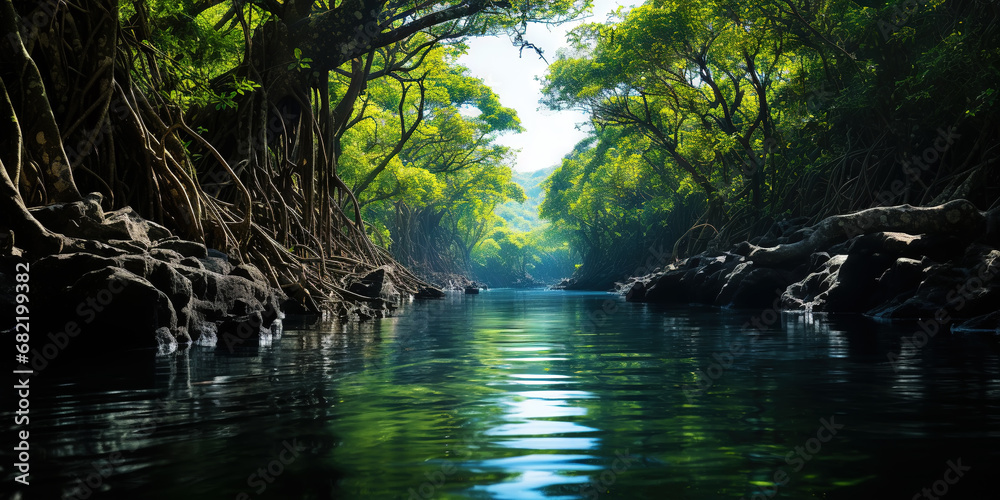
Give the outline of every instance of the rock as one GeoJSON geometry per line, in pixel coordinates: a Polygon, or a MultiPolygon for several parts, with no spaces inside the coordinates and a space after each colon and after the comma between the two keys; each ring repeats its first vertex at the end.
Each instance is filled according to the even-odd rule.
{"type": "Polygon", "coordinates": [[[831,259],[831,254],[827,252],[817,252],[810,255],[809,266],[810,269],[817,269],[831,259]]]}
{"type": "Polygon", "coordinates": [[[208,257],[208,251],[205,245],[196,242],[181,240],[169,240],[159,241],[155,244],[155,248],[160,249],[171,250],[184,257],[191,257],[201,259],[208,257]]]}
{"type": "Polygon", "coordinates": [[[967,201],[957,200],[935,207],[881,207],[829,218],[812,227],[800,227],[796,224],[774,224],[767,234],[735,245],[728,253],[707,251],[671,265],[651,276],[636,276],[617,284],[617,291],[631,301],[680,304],[703,303],[740,308],[765,308],[775,306],[791,309],[861,313],[886,319],[918,319],[948,317],[944,322],[963,321],[963,328],[994,329],[1000,298],[1000,251],[992,238],[1000,228],[1000,208],[983,214],[967,201]],[[784,243],[768,248],[759,245],[780,241],[784,243]]]}
{"type": "Polygon", "coordinates": [[[819,258],[815,260],[819,263],[815,271],[810,273],[803,279],[789,286],[782,295],[782,304],[784,308],[822,311],[826,310],[827,297],[830,290],[836,286],[839,270],[847,259],[847,254],[831,256],[823,252],[827,259],[819,258]]]}
{"type": "MultiPolygon", "coordinates": [[[[187,348],[192,342],[192,340],[187,327],[179,325],[176,330],[172,332],[179,346],[180,347],[187,348]]],[[[180,312],[178,312],[179,316],[180,318],[180,312]]]]}
{"type": "Polygon", "coordinates": [[[217,339],[218,326],[214,323],[193,320],[190,328],[193,344],[206,347],[215,347],[217,344],[218,337],[217,339]]]}
{"type": "Polygon", "coordinates": [[[637,281],[630,287],[628,291],[625,295],[625,300],[629,302],[642,302],[646,295],[646,290],[645,285],[642,281],[637,281]]]}
{"type": "MultiPolygon", "coordinates": [[[[34,290],[43,294],[54,304],[52,313],[38,319],[38,328],[54,331],[66,331],[67,320],[80,328],[80,334],[91,338],[86,342],[74,342],[71,350],[81,354],[138,349],[155,349],[161,354],[174,352],[178,346],[195,342],[199,345],[217,345],[218,329],[214,322],[258,320],[269,328],[280,315],[279,305],[284,296],[276,289],[272,289],[255,266],[239,265],[233,275],[222,275],[203,268],[202,261],[194,257],[183,257],[176,251],[161,245],[148,251],[110,257],[81,252],[44,257],[32,264],[34,290]]],[[[190,248],[178,240],[169,240],[174,248],[190,248]]],[[[205,256],[227,266],[225,260],[205,256]]],[[[253,345],[257,340],[243,342],[253,345]]]]}
{"type": "Polygon", "coordinates": [[[893,257],[884,254],[859,251],[850,253],[836,272],[836,278],[826,291],[825,304],[821,310],[832,312],[865,312],[878,303],[874,300],[873,292],[877,287],[877,281],[894,262],[893,257]]]}
{"type": "Polygon", "coordinates": [[[925,269],[931,265],[929,259],[919,260],[901,257],[896,260],[877,280],[877,286],[872,298],[875,303],[885,303],[902,294],[910,295],[916,290],[923,278],[925,269]]]}
{"type": "Polygon", "coordinates": [[[268,280],[259,269],[254,266],[247,264],[238,264],[229,274],[233,276],[241,277],[258,284],[266,284],[268,280]]]}
{"type": "Polygon", "coordinates": [[[183,257],[182,255],[175,251],[162,248],[155,248],[149,251],[149,256],[157,260],[170,263],[179,263],[183,257]]]}
{"type": "Polygon", "coordinates": [[[414,298],[419,299],[435,299],[442,298],[446,295],[443,291],[435,287],[420,287],[414,296],[414,298]]]}
{"type": "Polygon", "coordinates": [[[965,235],[931,235],[923,234],[917,235],[895,232],[878,232],[859,236],[851,240],[846,247],[847,253],[877,253],[891,256],[918,259],[925,256],[937,261],[944,261],[960,257],[969,242],[969,237],[965,235]]]}
{"type": "Polygon", "coordinates": [[[189,268],[201,270],[204,270],[205,268],[203,264],[199,259],[192,257],[185,257],[178,262],[179,265],[189,268]]]}
{"type": "Polygon", "coordinates": [[[1000,250],[980,247],[971,247],[963,260],[959,275],[960,279],[956,285],[948,290],[945,299],[947,304],[953,312],[953,316],[965,318],[984,315],[994,312],[1000,307],[1000,250]]]}
{"type": "Polygon", "coordinates": [[[260,311],[255,311],[249,314],[241,316],[230,316],[224,319],[218,326],[218,341],[216,345],[217,349],[227,351],[231,353],[241,348],[255,348],[260,346],[262,338],[270,334],[270,323],[266,323],[260,311]]]}
{"type": "Polygon", "coordinates": [[[82,331],[80,335],[89,339],[86,343],[91,348],[103,350],[123,350],[139,348],[155,348],[159,345],[153,333],[162,326],[172,331],[177,327],[177,316],[169,298],[146,279],[119,268],[106,268],[82,274],[60,300],[73,308],[82,331]]]}
{"type": "Polygon", "coordinates": [[[747,241],[743,241],[734,246],[731,251],[735,254],[740,256],[745,257],[749,256],[756,246],[747,241]]]}
{"type": "Polygon", "coordinates": [[[113,245],[115,241],[120,245],[124,242],[133,247],[149,248],[153,240],[170,237],[171,233],[164,227],[141,218],[135,211],[128,207],[105,213],[100,205],[104,197],[99,193],[91,193],[79,202],[55,204],[43,207],[29,209],[33,216],[49,229],[70,237],[88,240],[106,242],[113,245]]]}
{"type": "Polygon", "coordinates": [[[148,276],[152,271],[153,266],[156,260],[144,255],[126,255],[114,259],[120,267],[140,276],[148,276]]]}
{"type": "Polygon", "coordinates": [[[160,327],[155,332],[155,337],[157,344],[157,355],[161,356],[170,354],[176,351],[178,346],[178,342],[166,327],[160,327]]]}
{"type": "Polygon", "coordinates": [[[550,288],[556,290],[564,290],[571,289],[576,285],[576,280],[572,278],[563,278],[560,282],[550,288]]]}
{"type": "Polygon", "coordinates": [[[104,196],[99,193],[89,193],[83,200],[69,203],[58,203],[41,207],[29,208],[29,212],[44,226],[53,231],[72,237],[86,238],[86,231],[93,231],[105,223],[105,215],[101,205],[104,196]]]}
{"type": "Polygon", "coordinates": [[[772,307],[778,301],[789,284],[790,280],[787,272],[771,268],[755,268],[741,274],[741,279],[731,278],[723,287],[736,287],[726,305],[735,308],[742,308],[765,309],[772,307]]]}
{"type": "Polygon", "coordinates": [[[171,266],[162,262],[154,262],[151,272],[146,275],[147,279],[159,290],[166,294],[174,308],[175,312],[187,307],[193,295],[193,289],[190,281],[171,266]]]}
{"type": "MultiPolygon", "coordinates": [[[[392,271],[387,267],[382,267],[369,273],[358,282],[352,283],[348,289],[349,291],[366,297],[377,298],[389,301],[395,301],[399,299],[400,295],[392,283],[392,279],[387,279],[387,274],[392,271]]],[[[479,286],[474,283],[468,286],[479,286]]]]}
{"type": "Polygon", "coordinates": [[[247,304],[253,304],[253,309],[263,310],[268,302],[273,302],[272,293],[266,283],[256,283],[239,276],[221,276],[214,273],[206,272],[207,289],[205,299],[225,311],[233,310],[238,301],[247,304]]]}
{"type": "Polygon", "coordinates": [[[712,305],[716,300],[724,285],[724,276],[735,267],[736,261],[730,260],[725,254],[702,259],[704,265],[693,273],[689,271],[682,280],[682,286],[691,287],[694,293],[690,297],[689,302],[712,305]]]}
{"type": "Polygon", "coordinates": [[[213,249],[209,249],[207,257],[199,259],[204,268],[218,274],[227,275],[233,270],[233,266],[229,262],[228,258],[225,254],[213,249]]]}
{"type": "Polygon", "coordinates": [[[64,288],[72,283],[71,278],[90,272],[106,268],[118,267],[118,260],[87,253],[72,253],[48,256],[40,259],[31,265],[32,281],[45,290],[56,292],[60,286],[64,288]]]}
{"type": "Polygon", "coordinates": [[[644,302],[667,303],[684,303],[687,294],[681,285],[681,280],[687,271],[683,269],[669,269],[653,279],[652,279],[646,289],[644,297],[644,302]]]}
{"type": "Polygon", "coordinates": [[[104,242],[109,246],[122,251],[125,254],[141,254],[146,253],[149,249],[149,247],[141,241],[137,242],[126,240],[119,240],[111,239],[104,242]]]}
{"type": "Polygon", "coordinates": [[[343,303],[339,316],[342,321],[366,321],[372,319],[385,317],[388,311],[383,306],[385,305],[381,300],[376,302],[362,303],[355,303],[347,302],[343,303]]]}
{"type": "Polygon", "coordinates": [[[217,273],[213,273],[204,269],[200,269],[186,266],[177,266],[176,271],[189,280],[192,287],[192,293],[197,297],[207,297],[209,293],[208,290],[208,277],[210,273],[218,277],[217,273]]]}
{"type": "Polygon", "coordinates": [[[987,315],[995,311],[1000,303],[1000,264],[1000,251],[982,247],[971,247],[963,259],[942,264],[934,264],[926,267],[923,271],[923,279],[912,294],[903,294],[888,303],[875,307],[867,313],[874,317],[890,319],[912,319],[931,318],[940,312],[947,315],[952,319],[956,319],[987,315]]]}
{"type": "Polygon", "coordinates": [[[120,239],[144,243],[147,247],[151,245],[153,239],[170,235],[169,231],[161,233],[162,226],[158,227],[153,225],[138,215],[133,209],[126,207],[106,214],[105,223],[100,230],[102,234],[97,236],[97,239],[110,239],[110,235],[105,238],[104,234],[117,234],[121,235],[120,239]]]}
{"type": "Polygon", "coordinates": [[[907,205],[872,208],[855,213],[828,217],[813,227],[813,231],[808,238],[797,242],[770,247],[756,246],[748,257],[762,266],[773,266],[795,261],[857,235],[879,232],[904,232],[910,234],[930,233],[943,235],[978,234],[985,229],[985,218],[972,203],[966,200],[954,200],[939,206],[931,207],[914,207],[907,205]]]}
{"type": "MultiPolygon", "coordinates": [[[[160,225],[144,220],[131,208],[105,212],[102,207],[103,196],[95,192],[79,202],[55,204],[30,210],[46,227],[74,239],[62,249],[67,253],[48,256],[32,262],[32,292],[46,298],[46,315],[33,316],[33,328],[61,334],[59,347],[82,354],[142,349],[146,352],[173,353],[181,344],[218,345],[220,333],[219,325],[238,330],[238,324],[256,325],[255,339],[238,339],[250,344],[261,342],[259,336],[265,334],[272,339],[271,328],[282,315],[278,307],[285,298],[280,289],[273,288],[260,270],[250,265],[231,265],[229,256],[197,242],[181,240],[160,225]]],[[[0,270],[0,291],[8,292],[8,275],[0,270]]]]}

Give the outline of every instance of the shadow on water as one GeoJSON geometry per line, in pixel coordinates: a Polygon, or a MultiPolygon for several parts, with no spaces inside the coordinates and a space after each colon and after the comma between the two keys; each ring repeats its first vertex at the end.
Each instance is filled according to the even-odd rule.
{"type": "Polygon", "coordinates": [[[912,353],[903,338],[913,334],[914,325],[890,326],[855,317],[722,310],[698,307],[668,308],[623,302],[620,297],[596,293],[490,290],[477,295],[450,294],[443,300],[406,304],[404,315],[359,325],[288,323],[282,338],[238,357],[196,347],[170,356],[91,361],[75,369],[45,373],[31,383],[40,389],[32,404],[33,498],[356,498],[489,498],[493,499],[662,498],[698,499],[851,498],[861,494],[904,499],[948,488],[948,498],[991,498],[992,473],[1000,464],[996,442],[1000,428],[1000,356],[994,336],[940,333],[912,353]],[[145,376],[123,375],[122,363],[146,364],[145,376]],[[765,328],[746,327],[755,317],[767,319],[765,328]],[[897,364],[888,362],[890,353],[905,353],[897,364]]]}

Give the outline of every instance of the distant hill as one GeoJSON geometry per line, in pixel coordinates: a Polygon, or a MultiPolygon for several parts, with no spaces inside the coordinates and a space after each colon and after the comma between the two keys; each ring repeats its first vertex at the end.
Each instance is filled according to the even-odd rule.
{"type": "Polygon", "coordinates": [[[550,167],[531,172],[513,172],[513,180],[523,188],[527,198],[524,203],[508,202],[497,207],[495,213],[507,221],[509,227],[518,231],[528,232],[544,224],[538,217],[538,209],[544,198],[544,191],[540,184],[546,179],[557,169],[558,164],[550,167]]]}

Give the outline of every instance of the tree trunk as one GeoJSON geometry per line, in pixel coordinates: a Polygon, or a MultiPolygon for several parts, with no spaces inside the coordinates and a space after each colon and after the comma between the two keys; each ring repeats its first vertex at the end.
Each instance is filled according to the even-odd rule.
{"type": "MultiPolygon", "coordinates": [[[[4,93],[8,95],[12,108],[10,118],[21,122],[22,142],[29,157],[21,160],[36,162],[42,173],[45,187],[51,201],[77,201],[83,199],[77,188],[64,148],[60,132],[54,116],[42,77],[35,63],[26,50],[21,35],[21,26],[11,0],[1,0],[0,5],[0,32],[6,33],[0,49],[0,77],[5,83],[4,93]]],[[[23,171],[22,166],[14,166],[15,169],[23,171]]]]}

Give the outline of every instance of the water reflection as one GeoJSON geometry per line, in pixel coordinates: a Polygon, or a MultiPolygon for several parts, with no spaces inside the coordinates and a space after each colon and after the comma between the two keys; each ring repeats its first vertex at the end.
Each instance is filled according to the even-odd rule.
{"type": "MultiPolygon", "coordinates": [[[[1000,358],[995,337],[940,334],[895,368],[886,355],[907,348],[899,339],[913,330],[818,314],[784,314],[751,342],[753,312],[624,304],[605,323],[586,328],[590,312],[603,309],[608,295],[491,290],[477,296],[451,295],[444,300],[409,304],[406,315],[366,324],[287,324],[282,338],[253,352],[230,355],[199,347],[156,359],[155,372],[144,378],[118,374],[115,362],[94,364],[74,378],[49,372],[32,381],[32,418],[33,498],[67,498],[91,489],[95,498],[342,498],[660,498],[704,499],[752,497],[775,486],[775,472],[784,470],[790,477],[771,498],[853,498],[861,494],[909,498],[939,477],[944,461],[960,456],[977,471],[1000,467],[1000,452],[990,441],[1000,437],[1000,358]],[[786,457],[814,437],[821,419],[833,416],[846,427],[797,470],[786,457]],[[709,388],[687,395],[699,372],[713,374],[709,388]],[[747,347],[727,357],[734,341],[747,347]]],[[[975,498],[977,476],[970,473],[948,498],[975,498]]]]}

